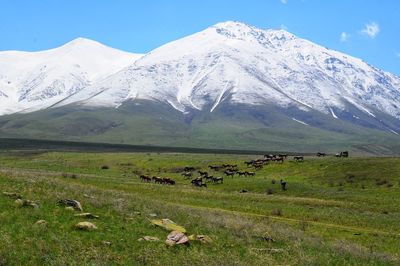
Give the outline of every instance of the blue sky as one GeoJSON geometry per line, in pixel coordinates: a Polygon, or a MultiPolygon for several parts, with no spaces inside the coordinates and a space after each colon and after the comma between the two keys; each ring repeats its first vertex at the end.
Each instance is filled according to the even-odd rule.
{"type": "Polygon", "coordinates": [[[131,52],[144,53],[168,42],[196,32],[216,23],[229,20],[241,21],[262,28],[283,28],[300,37],[305,38],[329,48],[341,51],[360,58],[377,67],[400,75],[400,1],[396,0],[196,0],[150,0],[144,1],[128,0],[0,0],[0,50],[20,50],[35,51],[56,47],[78,37],[84,37],[96,40],[110,46],[131,52]]]}

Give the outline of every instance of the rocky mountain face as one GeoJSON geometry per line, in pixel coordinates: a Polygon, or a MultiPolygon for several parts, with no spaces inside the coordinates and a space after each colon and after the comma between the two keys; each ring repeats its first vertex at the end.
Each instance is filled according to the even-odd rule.
{"type": "Polygon", "coordinates": [[[97,42],[82,38],[78,38],[58,48],[50,50],[38,52],[30,52],[10,51],[0,52],[0,115],[21,112],[30,112],[51,107],[56,103],[73,95],[134,62],[134,61],[142,55],[131,54],[107,47],[97,42]]]}
{"type": "MultiPolygon", "coordinates": [[[[357,58],[329,49],[300,38],[284,30],[263,30],[242,23],[229,21],[217,24],[197,33],[162,46],[144,55],[125,53],[86,39],[77,39],[59,48],[42,52],[0,52],[0,114],[27,113],[39,110],[108,110],[112,112],[120,112],[130,105],[135,117],[158,116],[134,105],[146,105],[155,110],[158,104],[165,114],[172,114],[187,126],[200,117],[225,122],[235,116],[236,123],[240,118],[258,122],[250,125],[251,129],[274,128],[284,132],[286,123],[293,124],[305,131],[320,130],[350,135],[368,131],[371,136],[380,132],[397,137],[400,127],[400,78],[392,74],[378,69],[357,58]]],[[[113,121],[112,130],[122,130],[126,122],[113,121]]],[[[165,117],[163,123],[169,119],[165,117]]]]}

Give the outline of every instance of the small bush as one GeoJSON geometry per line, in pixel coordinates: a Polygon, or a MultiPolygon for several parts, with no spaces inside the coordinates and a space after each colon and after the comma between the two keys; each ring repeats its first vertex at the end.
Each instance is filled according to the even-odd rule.
{"type": "Polygon", "coordinates": [[[271,183],[274,184],[276,184],[276,180],[274,179],[272,179],[271,183]]]}
{"type": "Polygon", "coordinates": [[[268,196],[269,195],[271,195],[275,192],[270,188],[268,188],[266,192],[268,196]]]}

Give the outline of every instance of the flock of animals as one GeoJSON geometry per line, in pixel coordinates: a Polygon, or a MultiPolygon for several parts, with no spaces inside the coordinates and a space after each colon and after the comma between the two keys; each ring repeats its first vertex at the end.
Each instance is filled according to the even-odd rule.
{"type": "MultiPolygon", "coordinates": [[[[190,184],[196,187],[203,187],[207,188],[207,183],[221,184],[225,181],[223,176],[232,178],[236,175],[240,177],[252,177],[256,175],[255,171],[259,170],[270,163],[276,163],[281,164],[288,158],[288,154],[267,154],[260,158],[243,162],[248,168],[253,168],[254,171],[240,170],[236,164],[208,165],[209,171],[213,171],[213,175],[206,171],[198,170],[198,176],[194,178],[193,177],[197,170],[195,167],[189,166],[183,167],[181,175],[186,179],[191,179],[190,184]]],[[[151,177],[148,175],[140,175],[140,179],[144,182],[153,182],[157,184],[171,185],[175,185],[177,182],[169,177],[161,177],[155,176],[151,177]]],[[[349,153],[346,151],[335,154],[336,157],[348,157],[349,153]]],[[[300,162],[304,161],[304,156],[293,156],[293,160],[296,162],[300,162]]],[[[286,182],[280,179],[280,183],[282,190],[286,190],[286,182]]],[[[324,157],[328,154],[319,152],[315,155],[318,157],[324,157]]]]}

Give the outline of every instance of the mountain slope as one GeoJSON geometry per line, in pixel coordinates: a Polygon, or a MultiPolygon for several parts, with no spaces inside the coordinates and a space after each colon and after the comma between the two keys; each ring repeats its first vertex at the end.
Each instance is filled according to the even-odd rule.
{"type": "MultiPolygon", "coordinates": [[[[359,153],[382,154],[397,154],[400,146],[400,78],[371,66],[359,59],[326,48],[297,37],[283,30],[263,30],[236,22],[226,22],[217,24],[203,31],[160,47],[142,56],[116,51],[89,40],[78,40],[78,45],[69,44],[51,51],[34,54],[44,62],[47,57],[53,68],[37,68],[45,63],[31,65],[15,61],[16,67],[5,71],[5,65],[0,65],[1,74],[0,99],[2,114],[20,112],[24,113],[0,117],[0,136],[97,141],[120,143],[219,148],[301,151],[313,152],[318,150],[333,152],[346,149],[359,153]],[[3,77],[13,76],[6,71],[14,73],[18,86],[3,77]],[[31,78],[24,73],[37,73],[39,78],[31,78]],[[63,55],[59,51],[71,51],[63,55]],[[81,67],[74,66],[77,61],[81,67]],[[54,60],[56,53],[59,61],[54,60]],[[86,71],[75,70],[82,68],[86,71]]],[[[12,52],[2,52],[0,56],[12,52]]]]}
{"type": "Polygon", "coordinates": [[[333,153],[342,150],[349,150],[353,154],[383,154],[390,155],[399,154],[400,146],[400,138],[392,133],[356,125],[336,119],[329,115],[317,112],[295,111],[304,124],[295,121],[291,110],[283,110],[273,105],[265,106],[233,105],[224,102],[211,113],[207,111],[198,111],[190,116],[172,108],[168,104],[145,100],[123,103],[119,108],[109,107],[90,107],[71,105],[24,114],[9,115],[0,117],[0,136],[5,137],[33,138],[46,139],[148,145],[183,147],[218,148],[269,151],[314,152],[321,151],[333,153]],[[312,121],[318,121],[317,125],[311,125],[312,121]]]}
{"type": "Polygon", "coordinates": [[[400,131],[400,125],[397,121],[400,117],[400,79],[392,74],[384,72],[369,65],[361,60],[333,51],[299,38],[283,30],[261,30],[238,22],[227,22],[215,25],[201,32],[165,45],[147,54],[128,67],[96,84],[65,101],[61,102],[59,106],[84,99],[83,104],[91,106],[117,106],[128,100],[140,99],[155,100],[168,103],[174,108],[183,112],[190,112],[194,110],[207,110],[212,112],[223,100],[233,103],[256,105],[274,104],[285,108],[294,107],[304,110],[315,110],[338,119],[351,120],[360,120],[363,113],[368,116],[356,123],[378,124],[381,129],[392,131],[400,131]],[[376,117],[382,113],[394,118],[396,122],[389,126],[381,121],[383,117],[376,117]]]}
{"type": "Polygon", "coordinates": [[[141,55],[131,54],[107,47],[97,42],[82,38],[78,38],[58,48],[40,52],[28,52],[10,51],[0,52],[0,115],[10,113],[22,111],[29,112],[49,107],[58,102],[76,93],[102,78],[118,71],[136,60],[141,55]]]}

